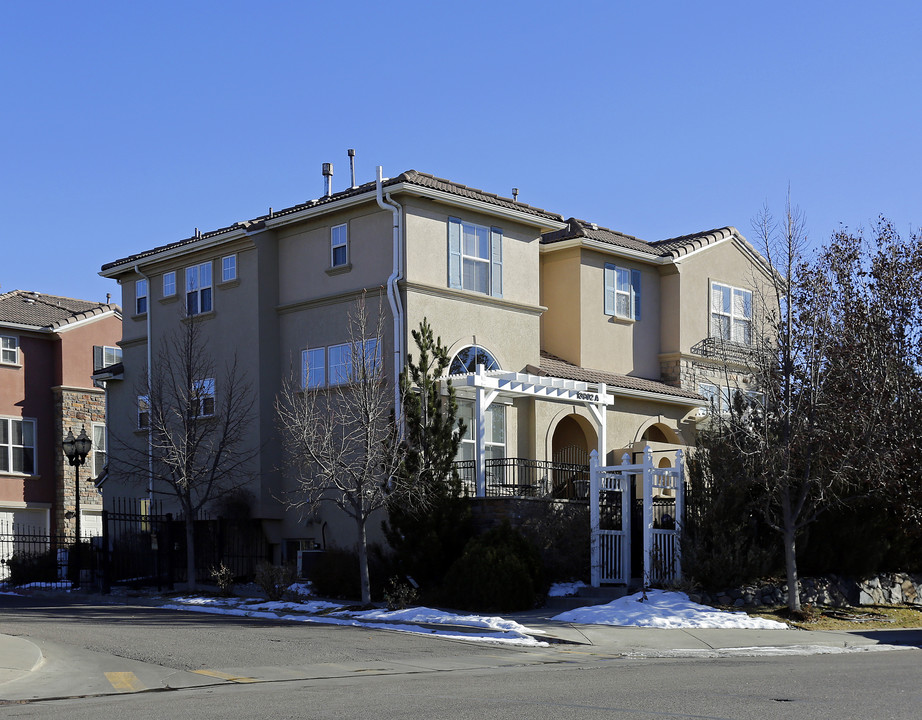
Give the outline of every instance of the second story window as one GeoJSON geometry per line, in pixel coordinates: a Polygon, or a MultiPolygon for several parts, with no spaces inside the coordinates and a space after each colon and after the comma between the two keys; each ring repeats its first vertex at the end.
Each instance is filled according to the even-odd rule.
{"type": "Polygon", "coordinates": [[[346,343],[317,348],[312,348],[302,351],[302,388],[311,389],[363,381],[362,373],[355,369],[365,366],[365,377],[374,376],[382,370],[382,359],[377,339],[369,339],[356,344],[346,343]]]}
{"type": "Polygon", "coordinates": [[[0,336],[0,363],[5,364],[18,364],[18,341],[16,337],[4,336],[0,336]]]}
{"type": "Polygon", "coordinates": [[[174,270],[163,274],[163,297],[173,297],[176,293],[176,274],[174,270]]]}
{"type": "Polygon", "coordinates": [[[212,311],[212,266],[210,261],[201,264],[186,268],[186,286],[187,314],[191,316],[212,311]]]}
{"type": "Polygon", "coordinates": [[[35,421],[31,420],[15,418],[0,418],[0,472],[8,472],[31,475],[35,475],[35,421]]]}
{"type": "Polygon", "coordinates": [[[192,391],[192,401],[194,417],[212,417],[215,413],[215,380],[212,378],[194,381],[192,391]]]}
{"type": "Polygon", "coordinates": [[[138,429],[147,429],[150,425],[150,405],[148,396],[138,396],[138,423],[137,425],[138,429]]]}
{"type": "Polygon", "coordinates": [[[641,296],[641,274],[639,270],[632,270],[610,264],[605,264],[604,271],[604,311],[607,315],[636,320],[640,320],[641,296]]]}
{"type": "Polygon", "coordinates": [[[93,346],[93,360],[94,372],[118,363],[122,361],[122,349],[118,347],[108,346],[93,346]]]}
{"type": "Polygon", "coordinates": [[[335,268],[348,265],[348,239],[347,224],[341,224],[331,228],[331,266],[335,268]]]}
{"type": "Polygon", "coordinates": [[[98,477],[102,473],[105,468],[107,459],[106,426],[103,424],[93,423],[93,442],[92,446],[93,458],[92,473],[94,477],[98,477]]]}
{"type": "Polygon", "coordinates": [[[449,250],[449,287],[473,291],[499,297],[503,296],[503,283],[502,266],[503,262],[502,243],[502,229],[494,227],[490,228],[463,221],[457,218],[448,218],[449,250]]]}
{"type": "Polygon", "coordinates": [[[710,324],[710,336],[719,339],[748,345],[752,343],[752,292],[714,282],[711,285],[710,324]]]}
{"type": "Polygon", "coordinates": [[[222,282],[226,282],[234,280],[237,278],[237,272],[236,255],[231,255],[222,258],[222,282]]]}
{"type": "Polygon", "coordinates": [[[135,288],[136,314],[140,315],[148,312],[148,282],[146,279],[136,280],[135,288]]]}

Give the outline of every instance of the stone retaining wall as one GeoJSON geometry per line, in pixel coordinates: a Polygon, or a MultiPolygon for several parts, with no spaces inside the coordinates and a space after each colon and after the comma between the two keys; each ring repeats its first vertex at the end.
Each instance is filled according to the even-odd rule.
{"type": "MultiPolygon", "coordinates": [[[[907,604],[922,606],[922,575],[912,575],[901,573],[889,573],[860,580],[833,575],[816,578],[802,578],[799,583],[801,603],[837,607],[867,605],[890,605],[907,604]]],[[[689,592],[689,598],[694,602],[710,605],[745,607],[774,606],[786,605],[788,600],[788,585],[782,581],[775,583],[767,581],[756,584],[746,585],[730,590],[710,593],[702,592],[689,592]]]]}

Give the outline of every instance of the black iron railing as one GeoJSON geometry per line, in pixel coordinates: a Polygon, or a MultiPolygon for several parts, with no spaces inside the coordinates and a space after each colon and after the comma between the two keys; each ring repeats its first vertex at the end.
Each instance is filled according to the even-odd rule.
{"type": "MultiPolygon", "coordinates": [[[[588,500],[589,480],[589,466],[576,464],[518,458],[486,459],[485,496],[490,497],[504,497],[537,498],[551,500],[588,500]]],[[[476,469],[474,460],[467,460],[454,463],[468,495],[476,496],[476,469]]]]}

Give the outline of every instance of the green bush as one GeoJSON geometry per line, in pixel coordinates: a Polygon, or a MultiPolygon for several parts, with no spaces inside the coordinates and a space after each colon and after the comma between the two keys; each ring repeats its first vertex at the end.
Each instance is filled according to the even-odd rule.
{"type": "Polygon", "coordinates": [[[545,578],[549,583],[579,581],[590,582],[591,536],[589,509],[587,504],[529,502],[531,512],[521,525],[521,532],[538,550],[543,566],[545,578]]]}
{"type": "Polygon", "coordinates": [[[443,586],[443,601],[450,606],[467,610],[508,612],[533,608],[543,601],[547,591],[540,557],[536,548],[519,532],[506,523],[470,540],[461,557],[448,569],[443,586]]]}

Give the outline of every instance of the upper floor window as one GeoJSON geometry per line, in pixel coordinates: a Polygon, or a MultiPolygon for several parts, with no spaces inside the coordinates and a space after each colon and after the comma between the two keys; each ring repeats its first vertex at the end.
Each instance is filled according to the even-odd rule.
{"type": "Polygon", "coordinates": [[[195,381],[194,380],[191,399],[194,417],[212,417],[215,413],[215,380],[211,378],[195,381]]]}
{"type": "Polygon", "coordinates": [[[711,285],[710,322],[710,336],[724,340],[745,344],[752,344],[752,292],[712,281],[711,285]]]}
{"type": "Polygon", "coordinates": [[[450,363],[449,370],[450,375],[473,373],[476,372],[477,365],[484,365],[485,370],[500,370],[501,366],[491,353],[481,346],[473,345],[460,349],[450,363]]]}
{"type": "Polygon", "coordinates": [[[345,343],[318,348],[313,348],[302,351],[302,387],[309,389],[356,382],[377,374],[382,370],[382,359],[377,339],[370,339],[357,344],[345,343]],[[364,373],[359,369],[364,365],[364,373]]]}
{"type": "Polygon", "coordinates": [[[331,228],[331,267],[342,267],[348,264],[348,233],[346,224],[341,224],[331,228]]]}
{"type": "Polygon", "coordinates": [[[9,336],[0,336],[0,363],[7,364],[18,364],[19,359],[18,352],[18,338],[9,336]]]}
{"type": "Polygon", "coordinates": [[[210,261],[201,264],[186,268],[186,285],[187,315],[194,315],[212,311],[212,265],[210,261]]]}
{"type": "Polygon", "coordinates": [[[710,411],[722,414],[730,413],[738,394],[745,407],[761,407],[763,403],[763,394],[757,391],[738,388],[731,388],[727,386],[719,386],[709,383],[701,383],[698,392],[709,401],[710,411]]]}
{"type": "Polygon", "coordinates": [[[148,282],[146,279],[136,280],[135,290],[136,314],[140,315],[147,313],[148,307],[148,282]]]}
{"type": "Polygon", "coordinates": [[[236,255],[231,255],[222,258],[222,282],[228,282],[236,279],[237,277],[236,255]]]}
{"type": "Polygon", "coordinates": [[[163,274],[163,297],[173,297],[176,293],[176,271],[170,271],[163,274]]]}
{"type": "Polygon", "coordinates": [[[121,362],[122,358],[122,349],[118,347],[108,346],[93,346],[93,360],[94,372],[104,368],[121,362]]]}
{"type": "Polygon", "coordinates": [[[35,475],[35,420],[12,418],[0,418],[0,472],[8,472],[35,475]]]}
{"type": "Polygon", "coordinates": [[[107,459],[107,445],[106,426],[103,424],[94,423],[92,427],[93,432],[92,443],[93,462],[92,469],[92,473],[93,477],[97,477],[102,473],[105,468],[107,459]]]}
{"type": "Polygon", "coordinates": [[[609,264],[604,265],[604,311],[607,315],[636,320],[640,320],[641,297],[641,274],[639,270],[632,270],[609,264]]]}
{"type": "Polygon", "coordinates": [[[138,396],[138,422],[137,427],[140,429],[147,429],[150,425],[150,406],[149,397],[145,395],[146,396],[138,396]]]}
{"type": "Polygon", "coordinates": [[[503,234],[500,228],[482,226],[449,217],[448,222],[448,243],[449,287],[474,291],[502,298],[503,289],[502,272],[502,242],[503,234]]]}

